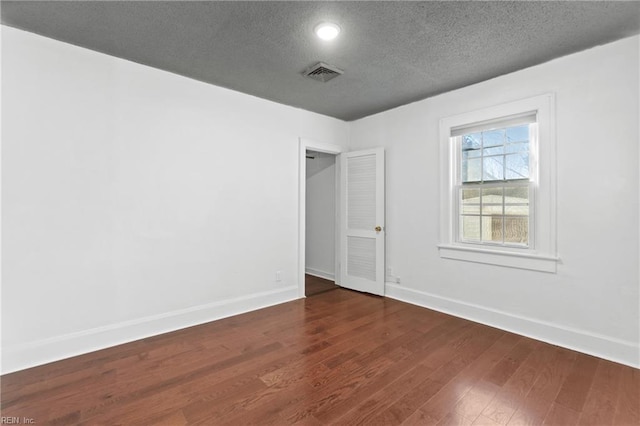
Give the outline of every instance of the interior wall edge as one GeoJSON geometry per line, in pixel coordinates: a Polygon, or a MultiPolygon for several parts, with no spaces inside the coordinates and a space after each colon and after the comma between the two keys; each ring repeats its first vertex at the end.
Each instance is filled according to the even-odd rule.
{"type": "Polygon", "coordinates": [[[277,289],[211,303],[138,319],[132,320],[35,341],[5,346],[2,349],[2,375],[103,349],[170,332],[253,311],[297,299],[298,295],[297,286],[277,289]]]}
{"type": "Polygon", "coordinates": [[[618,339],[581,330],[569,328],[561,325],[500,311],[447,298],[405,287],[388,281],[385,285],[385,296],[394,299],[486,325],[527,337],[615,362],[636,368],[640,368],[640,345],[634,342],[618,339]]]}

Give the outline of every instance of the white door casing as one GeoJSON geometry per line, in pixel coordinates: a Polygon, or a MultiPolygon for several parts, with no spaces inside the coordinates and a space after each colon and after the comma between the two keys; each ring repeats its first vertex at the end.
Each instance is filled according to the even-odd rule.
{"type": "Polygon", "coordinates": [[[340,285],[350,289],[384,296],[385,274],[385,224],[384,154],[383,147],[367,150],[350,152],[340,154],[340,268],[340,285]]]}

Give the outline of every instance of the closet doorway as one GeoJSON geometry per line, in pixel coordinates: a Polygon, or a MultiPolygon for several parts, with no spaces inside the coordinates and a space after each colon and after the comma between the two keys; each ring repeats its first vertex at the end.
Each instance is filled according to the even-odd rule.
{"type": "Polygon", "coordinates": [[[337,289],[335,271],[336,273],[337,255],[336,251],[338,226],[337,221],[337,197],[338,173],[337,154],[305,149],[306,176],[305,221],[306,225],[305,234],[305,297],[337,289]]]}
{"type": "Polygon", "coordinates": [[[306,280],[309,279],[310,293],[314,293],[314,285],[320,282],[323,287],[330,285],[340,285],[339,244],[339,210],[340,194],[339,190],[340,154],[344,151],[341,146],[312,140],[300,137],[298,146],[299,170],[299,218],[298,271],[298,297],[302,298],[306,297],[306,280]],[[307,202],[307,166],[309,166],[310,186],[311,191],[315,193],[318,188],[327,187],[327,181],[331,180],[327,175],[333,168],[333,204],[328,206],[322,205],[320,197],[325,199],[330,196],[331,187],[319,197],[311,194],[311,199],[307,202]],[[327,238],[313,239],[318,232],[318,224],[327,223],[330,229],[323,232],[333,234],[333,245],[328,248],[326,252],[319,255],[320,247],[326,247],[327,238]],[[312,208],[317,205],[321,206],[320,211],[329,212],[330,220],[326,218],[318,218],[318,210],[314,211],[307,215],[307,204],[312,208]],[[307,265],[307,246],[311,253],[309,257],[309,265],[307,265]],[[307,232],[307,220],[313,223],[307,232]],[[331,261],[326,258],[332,256],[333,262],[333,269],[331,265],[331,261]],[[322,166],[326,166],[323,174],[322,166]],[[307,243],[307,235],[311,237],[307,243]]]}

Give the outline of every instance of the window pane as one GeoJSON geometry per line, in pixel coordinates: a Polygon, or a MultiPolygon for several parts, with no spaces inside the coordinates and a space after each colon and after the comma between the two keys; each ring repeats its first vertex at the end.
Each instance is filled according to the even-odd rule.
{"type": "Polygon", "coordinates": [[[482,139],[483,147],[489,147],[499,145],[503,145],[504,141],[505,129],[497,129],[499,130],[494,130],[482,132],[482,139]]]}
{"type": "Polygon", "coordinates": [[[506,133],[507,141],[511,142],[524,141],[528,141],[529,137],[529,125],[524,125],[520,126],[512,127],[506,129],[506,133]]]}
{"type": "Polygon", "coordinates": [[[529,200],[529,188],[526,186],[504,186],[505,203],[510,204],[516,203],[519,204],[523,203],[528,204],[529,200]]]}
{"type": "Polygon", "coordinates": [[[502,229],[503,221],[503,216],[487,216],[483,218],[483,241],[488,241],[498,243],[503,243],[503,227],[502,229]]]}
{"type": "Polygon", "coordinates": [[[529,218],[526,216],[523,217],[505,217],[505,236],[504,241],[507,243],[518,243],[528,245],[528,234],[529,218]]]}
{"type": "Polygon", "coordinates": [[[529,179],[529,152],[522,152],[518,154],[512,154],[505,156],[505,179],[529,179]]]}
{"type": "Polygon", "coordinates": [[[478,149],[479,150],[472,150],[464,151],[462,152],[463,160],[466,160],[472,158],[477,158],[481,156],[482,150],[478,149]]]}
{"type": "Polygon", "coordinates": [[[469,241],[480,241],[480,216],[461,216],[461,239],[469,241]]]}
{"type": "Polygon", "coordinates": [[[520,216],[528,216],[529,214],[529,206],[527,205],[505,205],[505,215],[520,216]]]}
{"type": "Polygon", "coordinates": [[[484,181],[489,181],[504,180],[504,156],[497,156],[495,157],[487,157],[483,158],[483,177],[482,175],[484,181]]]}
{"type": "Polygon", "coordinates": [[[479,196],[480,198],[480,189],[478,188],[464,188],[462,189],[461,190],[461,196],[464,202],[466,202],[479,203],[480,201],[479,196]]]}
{"type": "Polygon", "coordinates": [[[508,154],[513,153],[524,152],[528,152],[529,150],[529,143],[527,142],[519,142],[517,143],[507,144],[505,148],[506,153],[508,154]]]}
{"type": "Polygon", "coordinates": [[[506,148],[502,145],[494,147],[483,149],[483,155],[486,156],[499,155],[504,154],[504,149],[506,148]]]}
{"type": "Polygon", "coordinates": [[[474,214],[479,215],[480,213],[480,205],[478,204],[471,204],[463,203],[461,207],[461,213],[464,214],[474,214]]]}
{"type": "Polygon", "coordinates": [[[480,189],[461,189],[460,193],[461,205],[460,212],[463,214],[480,214],[480,189]]]}
{"type": "Polygon", "coordinates": [[[462,140],[462,150],[477,149],[481,149],[481,133],[473,133],[471,134],[463,135],[462,140]]]}
{"type": "Polygon", "coordinates": [[[481,180],[481,158],[462,160],[462,177],[461,175],[462,182],[477,182],[481,180]]]}
{"type": "Polygon", "coordinates": [[[497,188],[482,188],[482,214],[491,216],[492,215],[503,215],[503,190],[502,186],[497,188]]]}
{"type": "Polygon", "coordinates": [[[526,187],[505,187],[505,215],[524,216],[529,216],[529,189],[526,187]]]}

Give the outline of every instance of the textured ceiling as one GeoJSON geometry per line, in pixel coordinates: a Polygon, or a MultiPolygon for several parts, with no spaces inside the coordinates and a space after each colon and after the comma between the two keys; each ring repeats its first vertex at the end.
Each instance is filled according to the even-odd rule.
{"type": "Polygon", "coordinates": [[[352,120],[547,61],[551,59],[640,33],[640,2],[281,2],[263,1],[259,2],[49,1],[2,1],[1,12],[4,24],[252,95],[346,120],[352,120]],[[346,70],[344,75],[325,83],[302,77],[302,71],[319,60],[346,70]],[[319,40],[313,35],[313,27],[322,20],[337,22],[343,30],[339,38],[330,43],[319,40]]]}

